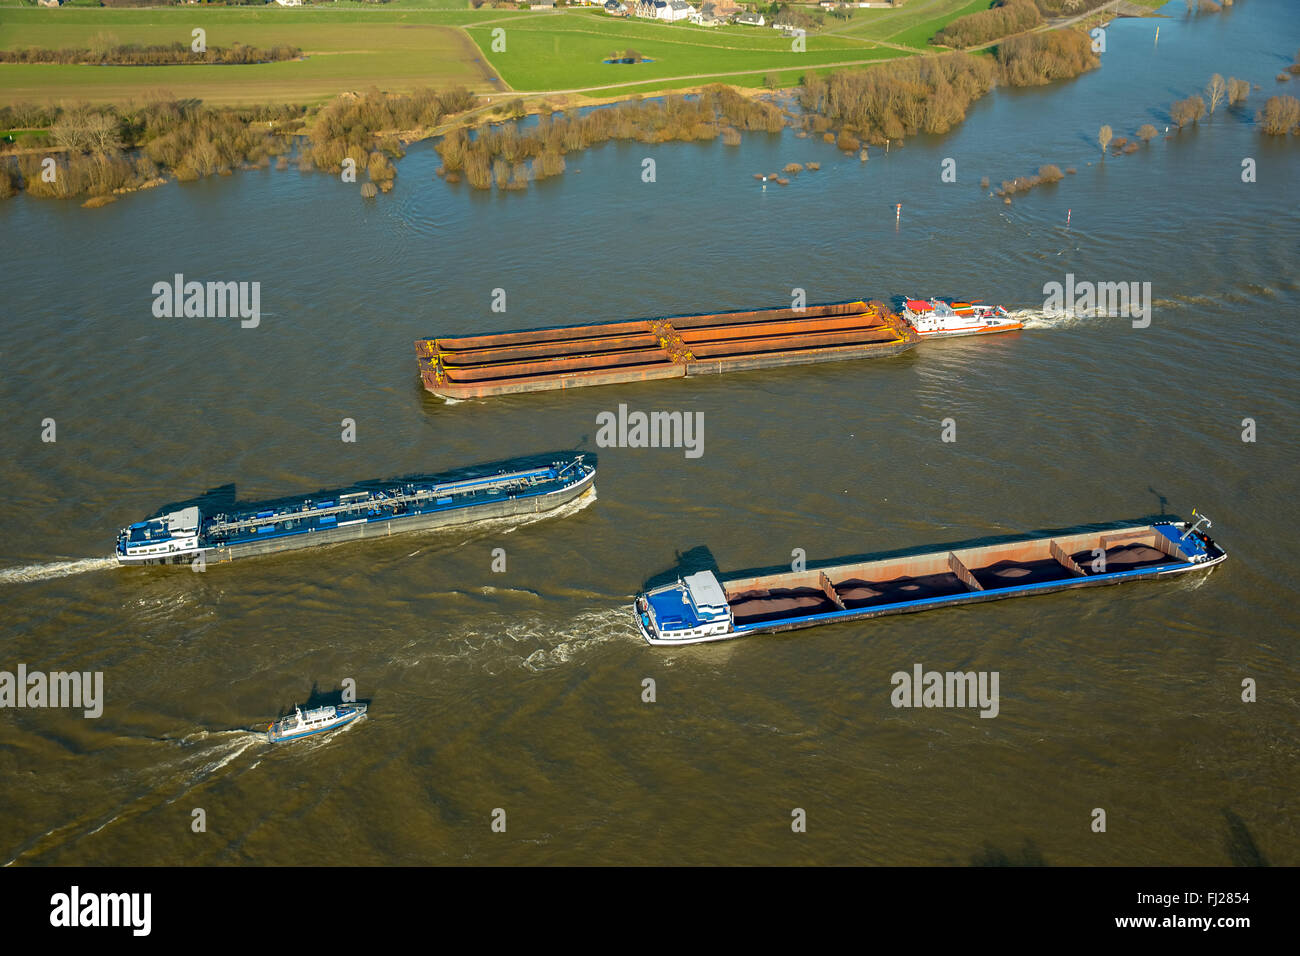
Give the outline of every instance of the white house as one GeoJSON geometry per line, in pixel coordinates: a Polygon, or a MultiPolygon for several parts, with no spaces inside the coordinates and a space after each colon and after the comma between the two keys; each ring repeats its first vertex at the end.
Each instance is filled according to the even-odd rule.
{"type": "Polygon", "coordinates": [[[765,17],[760,13],[742,13],[735,18],[736,24],[763,27],[766,23],[765,17]]]}
{"type": "Polygon", "coordinates": [[[658,19],[671,22],[687,19],[695,10],[684,0],[639,0],[637,8],[637,16],[658,19]]]}
{"type": "Polygon", "coordinates": [[[279,5],[287,7],[292,6],[302,6],[302,0],[274,0],[279,5]]]}

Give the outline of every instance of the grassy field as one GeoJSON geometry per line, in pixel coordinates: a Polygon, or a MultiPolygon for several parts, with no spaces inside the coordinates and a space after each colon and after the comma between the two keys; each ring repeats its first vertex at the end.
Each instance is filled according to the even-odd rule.
{"type": "Polygon", "coordinates": [[[204,28],[209,46],[291,44],[304,50],[304,60],[254,65],[117,67],[39,64],[0,64],[0,103],[76,100],[115,102],[148,96],[160,90],[217,104],[281,102],[306,103],[324,100],[346,90],[384,89],[407,90],[423,85],[444,87],[461,84],[477,89],[492,89],[479,53],[457,24],[504,17],[500,11],[365,8],[351,3],[319,8],[212,8],[178,7],[124,10],[69,8],[54,10],[0,7],[0,49],[85,47],[103,33],[122,43],[190,43],[192,29],[204,28]]]}
{"type": "Polygon", "coordinates": [[[476,90],[531,92],[581,90],[603,95],[696,86],[712,81],[757,87],[773,76],[781,85],[793,85],[806,71],[908,55],[928,49],[928,37],[956,16],[988,7],[990,0],[912,0],[896,10],[855,10],[849,22],[827,17],[825,30],[808,36],[806,52],[793,53],[790,40],[772,29],[733,26],[716,28],[609,17],[594,9],[580,8],[554,13],[470,9],[466,0],[401,0],[381,6],[344,1],[316,7],[169,7],[136,9],[0,7],[0,49],[87,47],[97,38],[139,44],[189,42],[193,28],[204,28],[210,46],[291,44],[304,50],[303,60],[254,65],[113,67],[43,64],[0,64],[0,102],[122,102],[163,93],[215,103],[317,103],[344,91],[377,88],[394,91],[462,84],[476,90]],[[654,62],[632,65],[602,64],[612,52],[633,47],[654,62]],[[493,28],[505,29],[506,51],[492,52],[493,28]],[[494,69],[506,84],[493,83],[494,69]]]}
{"type": "Polygon", "coordinates": [[[878,59],[900,55],[898,51],[882,48],[853,37],[809,36],[806,52],[793,53],[790,40],[774,30],[735,26],[715,28],[611,18],[594,11],[576,11],[561,15],[533,17],[520,22],[468,27],[468,32],[510,86],[519,91],[588,89],[627,83],[654,89],[658,84],[645,82],[671,78],[720,77],[728,82],[747,81],[757,84],[769,72],[796,76],[817,65],[878,59]],[[602,63],[611,53],[631,47],[655,62],[630,65],[602,63]],[[493,26],[505,26],[506,51],[491,52],[493,26]]]}

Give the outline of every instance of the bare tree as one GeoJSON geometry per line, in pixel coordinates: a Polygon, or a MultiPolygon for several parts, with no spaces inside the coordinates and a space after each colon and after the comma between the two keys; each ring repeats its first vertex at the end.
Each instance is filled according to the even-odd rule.
{"type": "Polygon", "coordinates": [[[89,150],[101,154],[106,154],[120,149],[122,145],[119,122],[115,116],[103,113],[95,113],[88,116],[86,122],[86,136],[89,150]]]}
{"type": "Polygon", "coordinates": [[[51,127],[50,132],[56,144],[78,152],[84,151],[89,147],[90,141],[89,123],[91,114],[83,108],[64,111],[51,127]]]}
{"type": "Polygon", "coordinates": [[[1103,158],[1113,136],[1112,128],[1108,125],[1102,125],[1099,131],[1098,140],[1103,154],[1103,158]]]}
{"type": "Polygon", "coordinates": [[[1233,78],[1229,78],[1227,84],[1228,91],[1227,95],[1229,106],[1232,106],[1244,102],[1248,96],[1250,91],[1250,85],[1249,81],[1233,78]]]}
{"type": "Polygon", "coordinates": [[[1147,144],[1158,135],[1158,130],[1151,124],[1143,124],[1137,131],[1136,135],[1147,144]]]}
{"type": "Polygon", "coordinates": [[[1227,90],[1227,85],[1223,77],[1216,72],[1210,79],[1205,91],[1209,114],[1213,114],[1220,103],[1224,100],[1227,90]]]}

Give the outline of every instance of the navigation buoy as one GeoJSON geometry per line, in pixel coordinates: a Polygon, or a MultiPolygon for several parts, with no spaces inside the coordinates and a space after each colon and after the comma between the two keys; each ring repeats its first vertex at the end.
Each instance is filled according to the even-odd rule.
{"type": "Polygon", "coordinates": [[[1072,211],[1072,209],[1067,209],[1067,226],[1069,228],[1072,211]]]}
{"type": "Polygon", "coordinates": [[[1157,24],[1157,29],[1155,35],[1155,43],[1152,45],[1158,45],[1158,43],[1160,28],[1157,24]]]}
{"type": "Polygon", "coordinates": [[[901,202],[896,205],[896,224],[901,221],[901,202]]]}

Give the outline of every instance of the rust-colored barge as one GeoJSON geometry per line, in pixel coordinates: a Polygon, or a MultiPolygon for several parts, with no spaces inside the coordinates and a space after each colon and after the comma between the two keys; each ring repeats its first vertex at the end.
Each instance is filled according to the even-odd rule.
{"type": "Polygon", "coordinates": [[[464,398],[698,375],[898,354],[915,346],[920,339],[909,323],[881,303],[857,301],[808,306],[670,317],[461,337],[416,340],[415,346],[424,388],[443,397],[464,398]]]}

